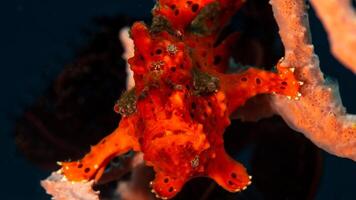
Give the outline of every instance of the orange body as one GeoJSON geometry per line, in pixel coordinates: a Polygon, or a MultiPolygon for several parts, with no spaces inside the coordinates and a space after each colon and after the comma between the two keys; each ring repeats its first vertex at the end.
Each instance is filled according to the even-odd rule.
{"type": "Polygon", "coordinates": [[[215,42],[220,29],[240,6],[242,1],[232,0],[203,0],[189,1],[160,0],[153,12],[154,16],[163,18],[171,25],[159,27],[163,24],[154,24],[151,30],[142,23],[135,23],[130,31],[135,45],[135,56],[128,61],[134,73],[135,89],[125,94],[114,108],[123,115],[118,128],[98,144],[80,161],[63,163],[62,172],[69,180],[76,181],[95,179],[99,179],[107,163],[115,156],[125,153],[130,150],[143,152],[146,164],[154,168],[156,176],[152,183],[153,190],[160,198],[170,198],[176,195],[187,181],[193,177],[202,176],[210,177],[227,190],[233,192],[240,191],[250,184],[250,179],[244,167],[228,156],[224,149],[223,135],[225,128],[230,124],[229,115],[253,96],[264,93],[276,93],[293,97],[297,97],[299,86],[298,82],[289,68],[277,65],[277,73],[251,68],[239,74],[225,74],[230,56],[230,45],[237,35],[233,34],[216,46],[215,42]],[[196,19],[201,16],[207,6],[215,11],[214,19],[208,18],[198,23],[196,19]],[[191,27],[193,22],[196,27],[191,27]],[[177,16],[175,10],[179,10],[177,16]]]}

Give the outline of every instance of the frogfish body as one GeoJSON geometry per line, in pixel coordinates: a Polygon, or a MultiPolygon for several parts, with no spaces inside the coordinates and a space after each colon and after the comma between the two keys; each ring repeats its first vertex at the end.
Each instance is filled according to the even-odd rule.
{"type": "Polygon", "coordinates": [[[209,177],[225,189],[231,192],[236,192],[244,189],[252,182],[243,165],[234,160],[225,152],[223,138],[224,130],[230,123],[230,115],[250,98],[258,94],[276,93],[293,98],[298,97],[299,84],[294,76],[292,68],[277,64],[277,72],[272,72],[251,68],[239,73],[225,73],[228,68],[228,61],[230,57],[231,46],[238,35],[234,33],[216,45],[218,34],[221,28],[241,5],[243,1],[235,0],[199,0],[193,1],[159,0],[153,12],[154,16],[153,23],[149,29],[143,22],[134,23],[130,33],[135,45],[135,56],[128,60],[134,74],[135,88],[125,92],[115,105],[114,110],[123,116],[116,130],[93,147],[90,152],[78,161],[62,163],[62,172],[70,181],[98,180],[103,173],[106,166],[113,157],[123,154],[131,150],[144,153],[145,164],[152,167],[156,173],[155,178],[151,183],[152,191],[159,197],[165,199],[174,197],[182,188],[187,181],[195,177],[202,176],[209,177]]]}

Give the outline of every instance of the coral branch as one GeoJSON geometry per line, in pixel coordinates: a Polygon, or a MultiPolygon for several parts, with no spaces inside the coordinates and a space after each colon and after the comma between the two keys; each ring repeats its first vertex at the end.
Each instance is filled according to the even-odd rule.
{"type": "Polygon", "coordinates": [[[314,54],[309,31],[307,13],[306,15],[304,0],[271,0],[274,14],[280,29],[280,33],[285,49],[285,58],[282,63],[282,65],[295,67],[297,78],[305,83],[301,89],[302,97],[299,101],[290,101],[280,96],[273,96],[271,103],[274,110],[283,117],[286,122],[294,129],[301,132],[318,146],[331,153],[342,157],[346,157],[356,161],[356,116],[352,115],[346,113],[345,109],[342,105],[338,91],[337,86],[326,83],[320,70],[318,57],[314,54]]]}
{"type": "Polygon", "coordinates": [[[98,196],[99,192],[93,190],[92,187],[94,181],[84,182],[72,182],[67,180],[64,176],[59,173],[55,172],[53,172],[50,177],[43,181],[41,181],[41,185],[45,188],[48,194],[52,195],[54,200],[99,200],[98,196]]]}
{"type": "Polygon", "coordinates": [[[129,29],[130,28],[126,27],[122,29],[121,29],[119,33],[119,38],[124,48],[124,52],[122,56],[122,57],[126,62],[126,69],[127,77],[126,84],[126,88],[129,89],[133,88],[135,84],[133,77],[133,73],[128,62],[126,61],[130,58],[134,56],[134,45],[132,40],[129,35],[129,29]]]}
{"type": "Polygon", "coordinates": [[[355,55],[356,49],[356,15],[355,11],[352,6],[351,0],[312,0],[310,1],[318,16],[327,31],[332,52],[334,56],[348,68],[356,74],[356,59],[355,55]]]}

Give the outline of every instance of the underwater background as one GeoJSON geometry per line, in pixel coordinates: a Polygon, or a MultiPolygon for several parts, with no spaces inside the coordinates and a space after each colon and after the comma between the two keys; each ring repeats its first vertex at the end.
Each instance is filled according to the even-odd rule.
{"type": "MultiPolygon", "coordinates": [[[[114,27],[118,22],[117,29],[136,20],[149,20],[151,10],[154,4],[154,0],[74,0],[49,1],[43,0],[1,0],[0,5],[1,21],[0,44],[1,65],[0,78],[0,156],[0,169],[1,173],[0,199],[9,200],[31,199],[35,200],[50,199],[40,185],[40,181],[48,176],[53,168],[53,159],[64,157],[68,155],[57,151],[50,155],[45,152],[49,148],[45,144],[38,146],[37,152],[30,152],[26,142],[32,140],[28,136],[36,132],[26,129],[29,125],[22,121],[24,114],[30,110],[36,110],[36,103],[40,96],[52,97],[48,90],[51,85],[67,64],[80,57],[85,57],[87,53],[92,51],[87,44],[99,43],[104,39],[95,33],[106,31],[97,27],[114,27]],[[97,41],[89,40],[93,34],[101,40],[97,41]]],[[[337,157],[320,150],[321,167],[317,168],[320,175],[316,188],[315,196],[311,199],[324,200],[349,200],[356,199],[356,163],[350,160],[337,157]]],[[[315,49],[321,61],[321,69],[331,81],[338,81],[343,103],[349,113],[356,114],[356,77],[340,65],[330,54],[327,38],[322,26],[311,8],[309,10],[312,35],[315,49]]],[[[104,135],[81,134],[82,143],[78,142],[78,146],[85,148],[104,135]]],[[[121,93],[123,86],[112,86],[108,83],[100,92],[109,92],[114,97],[118,97],[121,93]]],[[[255,196],[253,191],[246,190],[244,195],[239,195],[234,199],[272,199],[263,195],[255,196]]],[[[253,167],[249,163],[251,154],[248,149],[236,155],[249,168],[253,167]]],[[[122,73],[115,77],[107,77],[110,80],[124,83],[125,76],[123,68],[112,72],[122,73]]],[[[98,115],[95,102],[81,113],[89,115],[98,115]]],[[[88,128],[101,134],[108,133],[112,128],[110,123],[106,129],[90,127],[88,122],[88,128]]],[[[117,58],[121,58],[122,48],[113,42],[112,52],[117,52],[117,58]]],[[[93,77],[93,81],[101,81],[111,74],[107,72],[96,72],[103,77],[93,77]]],[[[89,97],[98,98],[94,91],[81,91],[89,97]]],[[[123,67],[123,60],[116,60],[111,63],[123,67]]],[[[297,199],[278,196],[273,199],[297,199]]],[[[51,124],[51,127],[60,128],[62,124],[51,124]]],[[[118,117],[113,114],[111,121],[117,121],[118,117]]],[[[280,183],[275,187],[279,187],[285,183],[280,183]]],[[[284,178],[288,179],[287,172],[284,178]]],[[[83,82],[88,80],[78,79],[83,82]]],[[[265,172],[271,169],[265,168],[265,172]]],[[[273,155],[264,154],[268,157],[273,155]]],[[[86,60],[80,62],[91,62],[86,60]]],[[[81,83],[77,83],[79,88],[81,83]]]]}

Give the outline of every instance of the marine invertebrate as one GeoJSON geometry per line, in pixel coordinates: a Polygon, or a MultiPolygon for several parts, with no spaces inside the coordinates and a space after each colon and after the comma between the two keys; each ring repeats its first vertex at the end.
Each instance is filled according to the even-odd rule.
{"type": "Polygon", "coordinates": [[[45,189],[46,187],[47,192],[52,194],[56,194],[56,198],[54,199],[63,200],[74,200],[78,199],[95,200],[99,200],[98,193],[100,193],[92,190],[92,185],[94,181],[72,183],[67,181],[63,176],[59,174],[54,172],[49,178],[41,182],[41,184],[45,189]]]}
{"type": "Polygon", "coordinates": [[[354,73],[356,73],[356,58],[354,57],[354,53],[356,50],[356,21],[355,10],[352,5],[352,0],[310,0],[311,3],[316,11],[318,16],[322,22],[328,34],[331,50],[333,54],[343,65],[349,69],[354,73]]]}
{"type": "Polygon", "coordinates": [[[299,80],[305,83],[301,88],[301,92],[303,96],[300,101],[286,101],[282,98],[277,96],[273,96],[270,102],[275,113],[281,115],[291,128],[301,132],[315,144],[325,150],[335,155],[351,159],[356,161],[356,115],[348,114],[342,104],[341,99],[336,85],[332,85],[325,80],[319,66],[319,60],[317,56],[314,52],[308,27],[309,22],[305,10],[305,3],[301,0],[272,0],[271,2],[275,17],[280,29],[280,33],[285,49],[285,58],[281,64],[287,66],[292,65],[296,67],[295,73],[299,80]],[[315,127],[316,123],[319,126],[315,127]]]}
{"type": "Polygon", "coordinates": [[[61,171],[68,180],[77,181],[99,179],[111,158],[131,150],[143,152],[146,164],[153,167],[156,172],[155,179],[152,183],[153,192],[162,198],[170,198],[176,195],[181,189],[186,181],[196,176],[209,176],[225,189],[232,192],[243,190],[250,184],[250,178],[243,166],[228,156],[224,149],[222,137],[225,129],[230,123],[229,116],[250,98],[258,94],[267,93],[276,93],[285,95],[287,99],[298,99],[299,83],[294,76],[292,67],[284,67],[277,63],[276,72],[270,72],[252,68],[237,74],[229,74],[223,73],[228,69],[229,43],[237,37],[233,34],[217,44],[217,38],[221,29],[240,6],[243,1],[167,1],[161,0],[157,5],[153,12],[155,19],[150,29],[140,22],[134,24],[130,31],[135,45],[135,55],[129,61],[134,74],[135,88],[124,94],[115,107],[117,111],[123,115],[118,127],[114,132],[92,147],[91,152],[79,161],[61,163],[62,167],[61,171]]]}
{"type": "MultiPolygon", "coordinates": [[[[125,61],[134,56],[134,46],[133,42],[129,37],[129,29],[130,28],[126,27],[122,29],[121,29],[119,33],[119,38],[125,49],[124,54],[123,52],[122,58],[126,60],[125,61]]],[[[126,62],[127,84],[126,82],[126,85],[128,89],[130,89],[134,87],[135,83],[134,82],[132,69],[131,71],[129,64],[126,62]]]]}

